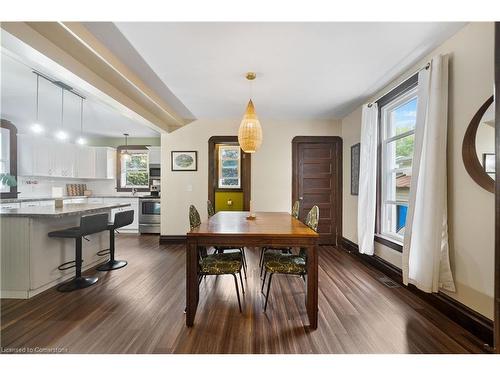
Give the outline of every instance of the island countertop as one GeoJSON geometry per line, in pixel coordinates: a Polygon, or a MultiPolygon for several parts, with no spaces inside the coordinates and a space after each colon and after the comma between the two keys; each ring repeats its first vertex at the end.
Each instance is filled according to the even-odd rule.
{"type": "Polygon", "coordinates": [[[13,208],[9,209],[5,208],[0,208],[0,217],[23,217],[46,218],[56,218],[79,215],[89,214],[122,207],[130,206],[130,203],[107,203],[91,204],[83,203],[81,204],[66,204],[60,208],[56,208],[53,206],[41,206],[31,207],[13,208]]]}

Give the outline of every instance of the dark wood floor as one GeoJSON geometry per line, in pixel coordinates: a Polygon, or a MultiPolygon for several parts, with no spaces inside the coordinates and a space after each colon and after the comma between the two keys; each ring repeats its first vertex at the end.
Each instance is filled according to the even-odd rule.
{"type": "Polygon", "coordinates": [[[482,352],[477,339],[459,326],[403,288],[389,288],[377,280],[383,275],[361,263],[351,255],[332,247],[321,247],[319,261],[319,328],[311,332],[302,326],[307,319],[304,302],[304,282],[296,277],[277,276],[274,281],[267,313],[263,312],[263,297],[259,291],[258,253],[248,249],[249,267],[243,314],[239,314],[232,276],[210,277],[201,283],[200,302],[194,328],[185,327],[185,253],[183,245],[158,245],[158,236],[120,235],[117,241],[118,257],[129,261],[129,265],[123,269],[105,273],[99,272],[100,281],[93,287],[66,294],[51,289],[29,300],[1,300],[1,345],[4,349],[20,347],[61,348],[71,353],[459,353],[482,352]]]}

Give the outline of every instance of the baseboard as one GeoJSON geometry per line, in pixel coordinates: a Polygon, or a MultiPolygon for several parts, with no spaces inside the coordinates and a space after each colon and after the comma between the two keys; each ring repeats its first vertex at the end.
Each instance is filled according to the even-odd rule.
{"type": "Polygon", "coordinates": [[[186,241],[186,236],[184,235],[160,235],[160,237],[159,242],[162,244],[174,244],[185,243],[186,241]]]}
{"type": "Polygon", "coordinates": [[[436,293],[426,293],[418,289],[414,285],[404,286],[402,279],[402,271],[397,267],[389,263],[376,255],[370,256],[359,253],[358,245],[343,237],[341,241],[341,247],[359,258],[364,262],[372,266],[385,274],[431,305],[439,311],[486,343],[493,347],[493,321],[487,318],[445,294],[440,292],[436,293]]]}

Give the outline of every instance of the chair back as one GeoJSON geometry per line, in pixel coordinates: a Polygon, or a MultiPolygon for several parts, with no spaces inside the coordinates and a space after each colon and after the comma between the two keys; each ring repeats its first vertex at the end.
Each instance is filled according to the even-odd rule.
{"type": "Polygon", "coordinates": [[[213,206],[211,201],[209,200],[207,200],[207,209],[208,217],[211,217],[215,215],[215,213],[214,206],[213,206]]]}
{"type": "Polygon", "coordinates": [[[305,224],[312,229],[317,232],[319,219],[319,207],[316,205],[311,208],[311,209],[307,215],[306,219],[305,224]]]}
{"type": "Polygon", "coordinates": [[[83,236],[108,230],[108,213],[101,213],[92,215],[82,216],[80,220],[80,231],[83,236]]]}
{"type": "Polygon", "coordinates": [[[201,222],[200,216],[198,211],[197,210],[194,205],[190,205],[189,210],[189,214],[190,228],[191,230],[199,226],[200,226],[201,222]]]}
{"type": "Polygon", "coordinates": [[[298,200],[294,202],[292,209],[292,216],[297,219],[299,219],[300,209],[300,201],[298,200]]]}
{"type": "Polygon", "coordinates": [[[119,212],[115,214],[114,221],[113,225],[115,229],[123,227],[132,224],[132,223],[134,219],[134,210],[126,210],[128,211],[119,212]]]}

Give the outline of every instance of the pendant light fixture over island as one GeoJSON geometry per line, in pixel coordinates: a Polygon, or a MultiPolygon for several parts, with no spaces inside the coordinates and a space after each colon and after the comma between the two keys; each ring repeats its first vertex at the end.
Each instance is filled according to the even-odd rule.
{"type": "MultiPolygon", "coordinates": [[[[241,148],[244,152],[251,153],[255,153],[261,145],[262,141],[262,130],[259,119],[258,119],[253,102],[250,98],[244,115],[239,128],[238,135],[238,141],[241,148]]],[[[256,74],[252,72],[247,72],[246,79],[251,83],[256,78],[256,74]]]]}

